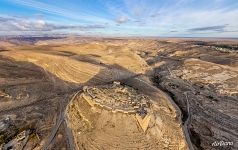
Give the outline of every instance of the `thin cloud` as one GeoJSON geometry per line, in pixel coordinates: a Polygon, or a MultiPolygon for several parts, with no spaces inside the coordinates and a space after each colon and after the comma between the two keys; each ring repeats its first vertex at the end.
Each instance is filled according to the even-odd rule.
{"type": "MultiPolygon", "coordinates": [[[[108,30],[97,30],[106,34],[110,33],[113,34],[114,29],[121,30],[121,33],[128,34],[135,34],[139,33],[142,35],[165,36],[172,34],[179,36],[195,36],[200,33],[208,34],[207,36],[213,35],[214,36],[222,36],[233,37],[238,35],[237,29],[238,27],[238,5],[234,1],[220,0],[200,0],[198,3],[193,0],[120,0],[112,1],[98,0],[94,2],[100,5],[88,5],[82,9],[80,3],[85,4],[83,1],[65,1],[63,5],[52,1],[20,0],[5,0],[17,5],[22,6],[28,10],[28,8],[32,9],[37,13],[42,13],[48,17],[42,17],[30,16],[27,21],[23,22],[8,23],[15,21],[6,20],[0,17],[0,30],[8,28],[14,28],[20,30],[31,30],[31,27],[36,30],[50,30],[48,31],[56,30],[73,29],[69,32],[74,32],[78,30],[89,30],[93,29],[92,27],[72,26],[66,24],[68,23],[77,24],[77,22],[90,23],[93,25],[106,26],[108,30]],[[36,21],[30,21],[28,20],[44,20],[44,18],[53,18],[54,24],[47,22],[44,25],[43,22],[36,23],[36,21]],[[178,32],[173,32],[174,29],[178,32]],[[80,6],[78,7],[71,7],[73,6],[80,6]],[[7,25],[4,28],[3,25],[7,25]]],[[[19,10],[12,10],[13,12],[17,12],[19,10]]],[[[88,1],[86,3],[90,4],[88,1]]]]}
{"type": "Polygon", "coordinates": [[[143,7],[138,5],[132,10],[132,14],[136,16],[140,16],[144,14],[146,11],[147,10],[143,7]]]}
{"type": "Polygon", "coordinates": [[[117,18],[116,22],[120,24],[128,22],[129,18],[128,20],[128,17],[124,16],[119,16],[121,17],[117,18]]]}
{"type": "Polygon", "coordinates": [[[11,18],[0,17],[0,23],[6,22],[14,20],[15,19],[11,18]]]}
{"type": "Polygon", "coordinates": [[[102,25],[93,24],[87,25],[58,25],[51,23],[49,23],[43,20],[35,20],[31,21],[27,20],[8,18],[0,17],[0,23],[1,21],[0,27],[0,31],[47,31],[62,30],[71,29],[84,31],[83,30],[101,29],[106,27],[102,25]]]}
{"type": "Polygon", "coordinates": [[[96,15],[89,15],[93,12],[88,12],[80,11],[79,14],[75,14],[75,12],[72,12],[67,9],[68,10],[61,8],[57,7],[46,3],[37,1],[29,0],[8,0],[11,2],[16,4],[25,6],[33,8],[43,12],[50,13],[56,15],[62,16],[68,18],[70,18],[76,20],[82,20],[91,22],[94,21],[94,22],[97,21],[98,23],[101,22],[110,22],[110,20],[102,17],[100,17],[96,15]]]}
{"type": "Polygon", "coordinates": [[[150,17],[153,18],[157,17],[161,14],[157,12],[152,14],[151,13],[150,17]]]}
{"type": "Polygon", "coordinates": [[[216,26],[208,26],[206,27],[192,28],[187,31],[193,32],[208,31],[217,31],[218,32],[225,31],[225,28],[228,26],[226,25],[220,25],[216,26]]]}

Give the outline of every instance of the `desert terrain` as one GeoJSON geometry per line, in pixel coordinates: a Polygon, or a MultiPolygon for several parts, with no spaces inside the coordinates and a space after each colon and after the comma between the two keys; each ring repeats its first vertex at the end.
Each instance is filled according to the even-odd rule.
{"type": "Polygon", "coordinates": [[[0,149],[6,150],[11,149],[55,149],[116,150],[128,150],[147,149],[155,150],[159,149],[184,150],[191,149],[234,150],[238,149],[238,39],[233,39],[157,38],[112,38],[78,37],[42,38],[37,37],[23,38],[0,38],[0,149]],[[220,146],[216,144],[220,142],[226,143],[220,146]]]}

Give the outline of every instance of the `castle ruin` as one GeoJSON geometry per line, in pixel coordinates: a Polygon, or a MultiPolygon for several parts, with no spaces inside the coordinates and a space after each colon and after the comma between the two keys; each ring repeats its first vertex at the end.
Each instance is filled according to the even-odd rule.
{"type": "Polygon", "coordinates": [[[151,101],[149,97],[143,94],[138,93],[136,90],[131,87],[125,85],[121,85],[120,82],[113,82],[113,84],[104,85],[91,87],[85,86],[83,89],[82,98],[86,100],[91,107],[96,107],[110,111],[113,113],[123,113],[131,115],[135,115],[135,117],[143,130],[145,132],[147,128],[150,120],[150,113],[151,101]]]}

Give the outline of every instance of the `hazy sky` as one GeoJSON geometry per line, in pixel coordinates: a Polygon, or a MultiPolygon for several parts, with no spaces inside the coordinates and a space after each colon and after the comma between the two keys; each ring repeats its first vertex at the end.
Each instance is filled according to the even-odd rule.
{"type": "Polygon", "coordinates": [[[60,33],[86,35],[133,36],[165,36],[188,37],[238,37],[238,0],[0,0],[0,35],[25,34],[51,34],[60,33]]]}

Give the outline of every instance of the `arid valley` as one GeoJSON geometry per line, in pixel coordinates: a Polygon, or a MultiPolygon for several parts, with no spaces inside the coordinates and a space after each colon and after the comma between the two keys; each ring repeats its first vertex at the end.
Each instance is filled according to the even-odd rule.
{"type": "Polygon", "coordinates": [[[43,38],[36,37],[24,38],[1,38],[0,43],[0,149],[6,150],[11,149],[45,149],[62,150],[73,149],[84,150],[151,150],[165,149],[172,150],[203,149],[238,150],[238,43],[237,39],[157,38],[111,38],[77,37],[43,38]]]}

